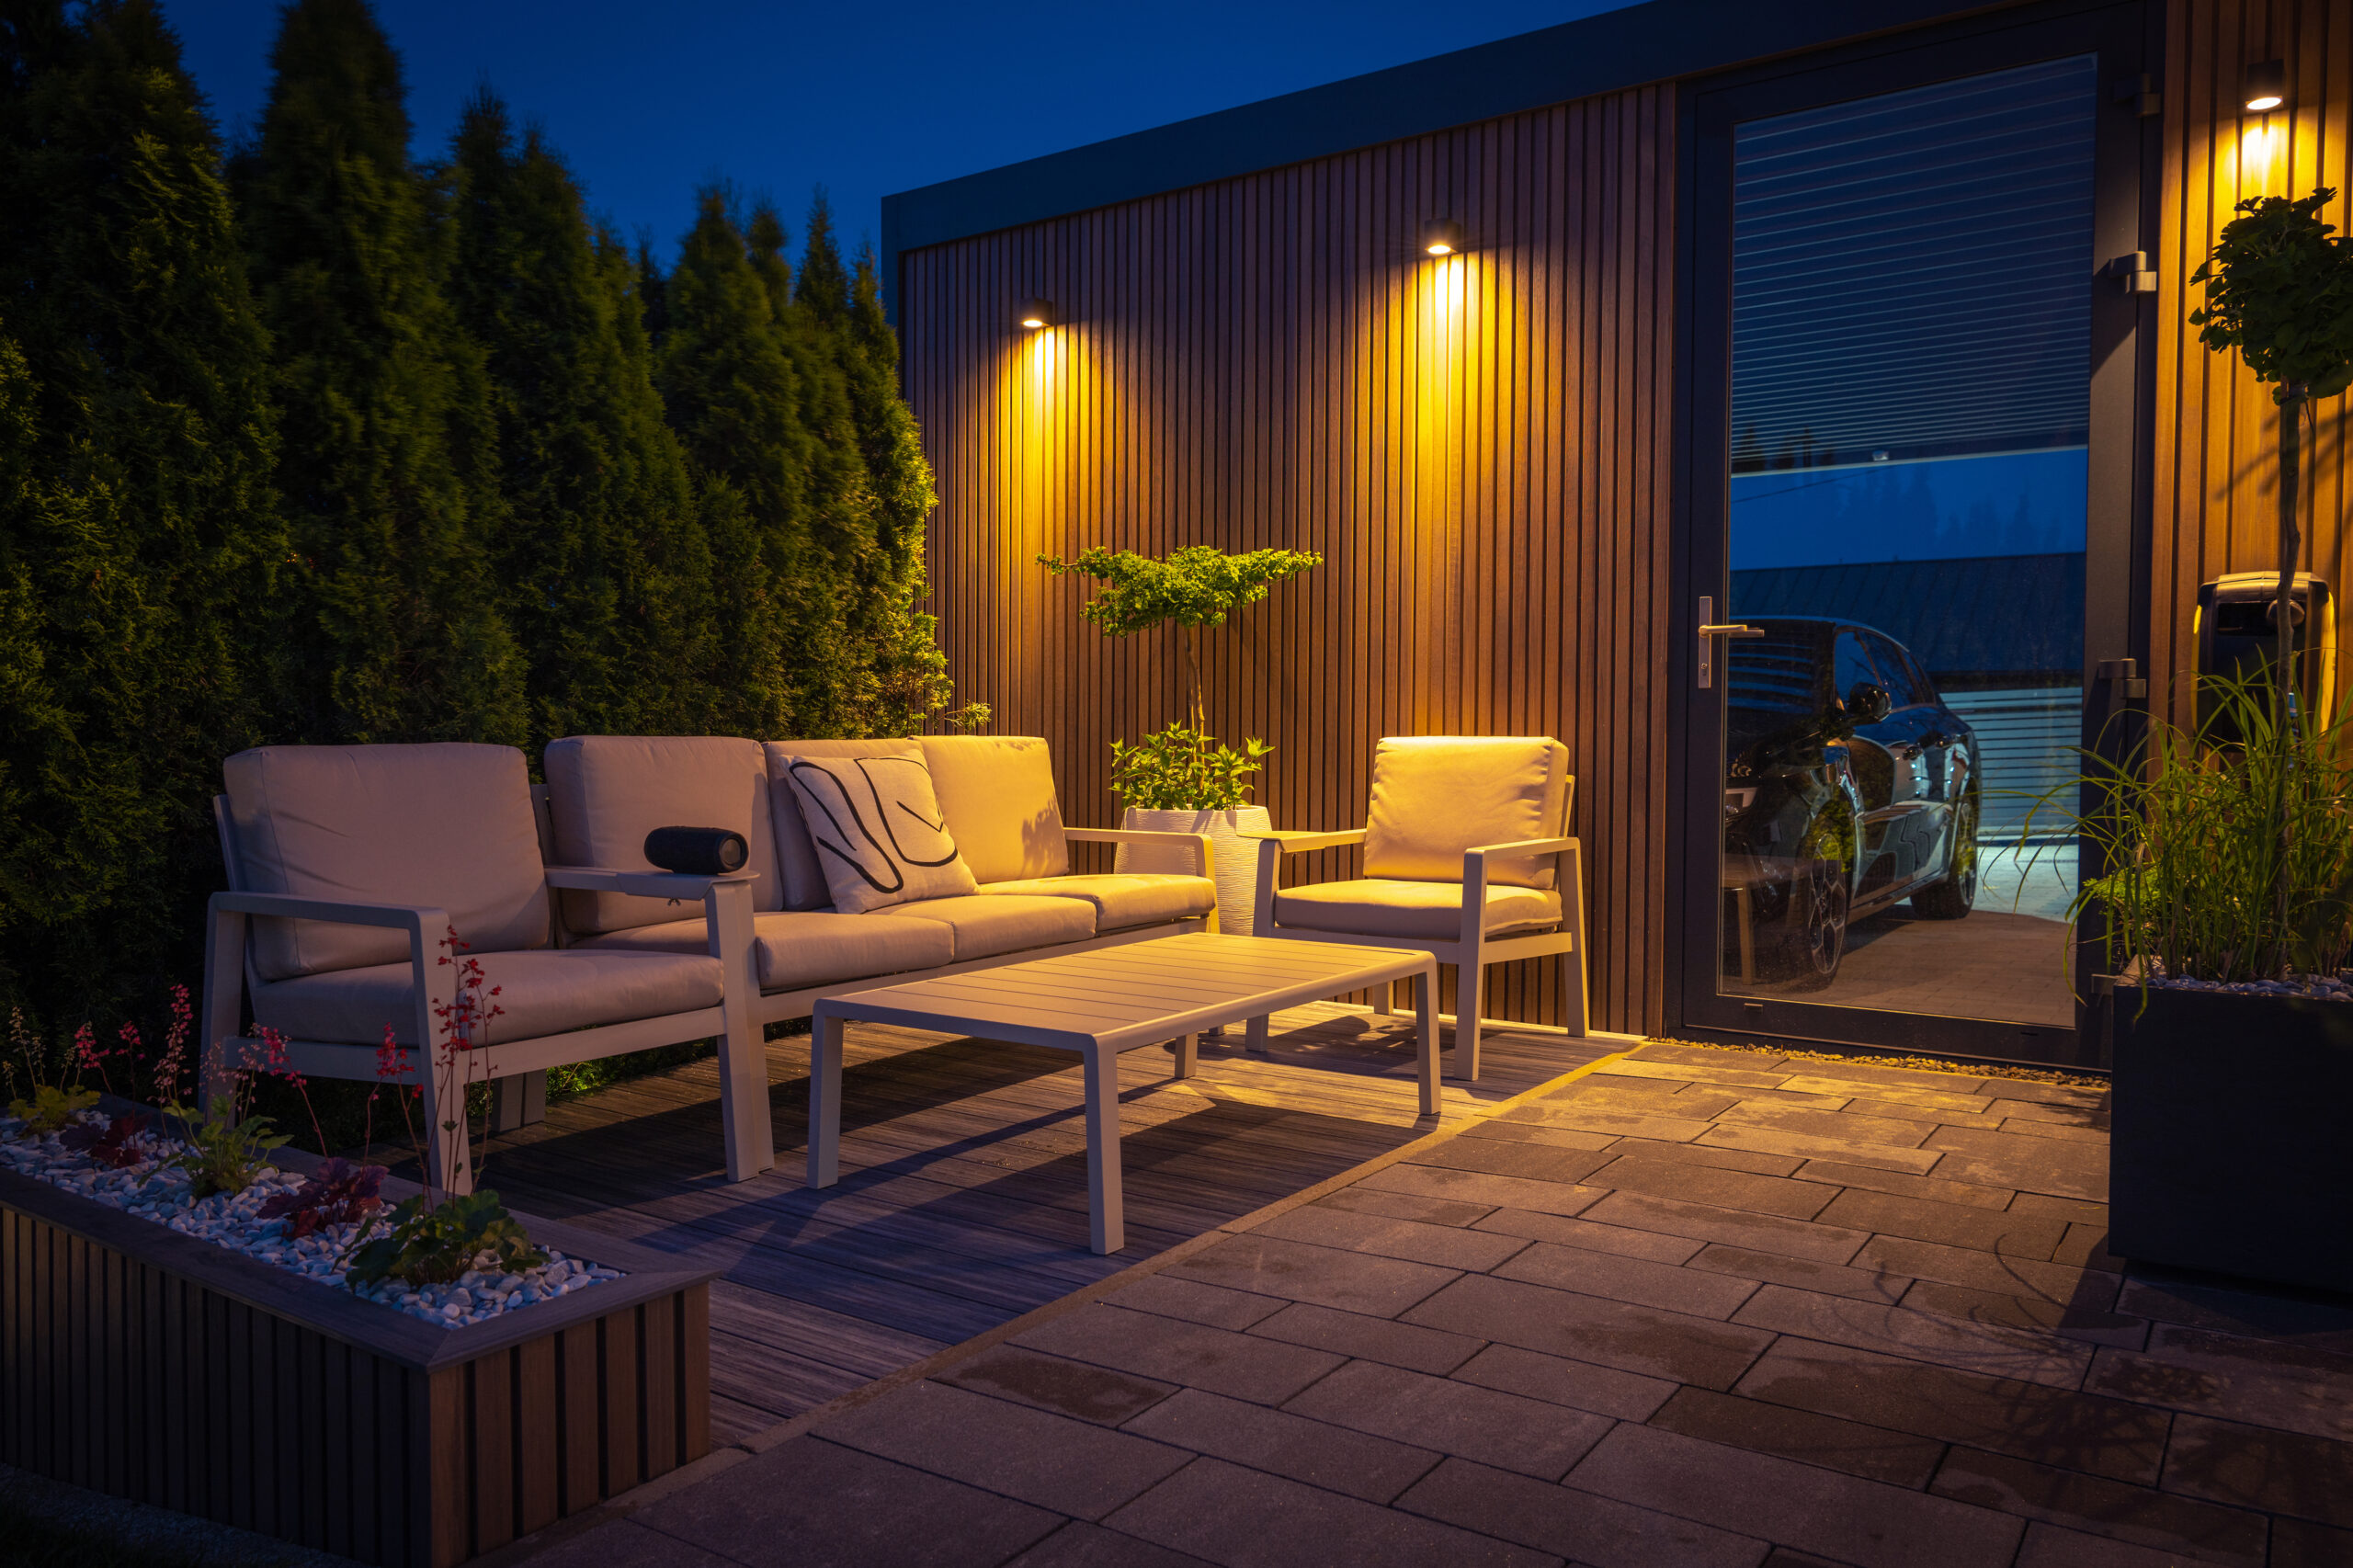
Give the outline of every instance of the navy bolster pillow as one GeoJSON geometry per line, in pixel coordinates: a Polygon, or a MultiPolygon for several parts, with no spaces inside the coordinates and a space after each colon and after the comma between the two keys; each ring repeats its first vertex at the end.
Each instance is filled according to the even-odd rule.
{"type": "Polygon", "coordinates": [[[669,826],[654,829],[646,838],[643,850],[645,860],[663,869],[678,873],[710,876],[732,874],[743,869],[748,858],[748,846],[743,835],[725,829],[683,826],[669,826]]]}

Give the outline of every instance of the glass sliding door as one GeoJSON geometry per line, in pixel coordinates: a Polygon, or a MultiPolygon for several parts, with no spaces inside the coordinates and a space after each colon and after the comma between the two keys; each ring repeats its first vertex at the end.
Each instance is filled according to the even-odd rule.
{"type": "Polygon", "coordinates": [[[1692,421],[1696,539],[1689,708],[1692,896],[1684,966],[1686,1014],[1704,1028],[1990,1055],[2068,1058],[2077,1017],[2065,915],[2082,872],[2074,841],[2029,827],[2073,805],[2086,727],[2087,607],[2127,585],[2097,582],[2094,481],[2096,312],[2101,308],[2101,122],[2113,105],[2098,38],[2059,31],[2082,47],[1960,73],[1927,58],[1881,62],[1878,78],[1928,77],[1856,95],[1870,69],[1825,73],[1826,102],[1786,79],[1721,109],[1703,148],[1721,204],[1699,218],[1722,317],[1699,356],[1727,372],[1692,421]]]}

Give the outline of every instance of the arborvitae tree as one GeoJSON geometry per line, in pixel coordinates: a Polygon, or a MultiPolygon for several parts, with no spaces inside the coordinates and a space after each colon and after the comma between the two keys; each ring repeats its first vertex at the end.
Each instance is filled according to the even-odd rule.
{"type": "Polygon", "coordinates": [[[568,733],[691,732],[710,724],[710,562],[681,447],[665,422],[627,256],[613,238],[592,230],[575,181],[536,128],[516,139],[504,104],[484,91],[465,108],[448,173],[458,242],[449,290],[461,324],[487,354],[509,520],[495,552],[507,618],[526,653],[533,755],[548,739],[568,733]]]}
{"type": "Polygon", "coordinates": [[[266,335],[250,300],[214,129],[152,0],[92,0],[69,20],[59,0],[19,0],[0,25],[0,212],[38,221],[0,222],[0,988],[50,1025],[154,1005],[166,980],[195,980],[202,942],[201,902],[221,875],[210,809],[222,756],[262,736],[255,665],[282,544],[270,478],[273,452],[266,335]]]}
{"type": "Polygon", "coordinates": [[[279,472],[298,567],[289,642],[298,658],[291,700],[304,738],[364,742],[449,739],[521,743],[527,736],[523,663],[503,612],[490,552],[501,527],[495,428],[481,353],[459,326],[443,290],[452,236],[407,154],[410,130],[399,62],[366,0],[295,0],[285,11],[271,59],[275,75],[256,142],[234,165],[265,320],[277,335],[283,457],[279,472]]]}

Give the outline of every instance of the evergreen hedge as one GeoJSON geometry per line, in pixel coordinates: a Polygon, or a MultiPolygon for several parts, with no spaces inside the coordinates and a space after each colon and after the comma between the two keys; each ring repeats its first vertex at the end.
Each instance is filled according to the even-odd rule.
{"type": "Polygon", "coordinates": [[[210,811],[222,756],[250,744],[471,739],[526,746],[580,732],[831,735],[910,733],[940,712],[950,687],[923,601],[922,539],[934,490],[904,404],[870,254],[846,266],[821,195],[793,267],[777,210],[708,188],[671,271],[592,219],[562,156],[485,91],[468,105],[444,163],[415,165],[399,62],[366,0],[297,0],[283,12],[267,108],[248,143],[227,152],[154,0],[9,0],[0,12],[0,1000],[44,1031],[138,1017],[199,970],[203,900],[222,881],[210,811]]]}

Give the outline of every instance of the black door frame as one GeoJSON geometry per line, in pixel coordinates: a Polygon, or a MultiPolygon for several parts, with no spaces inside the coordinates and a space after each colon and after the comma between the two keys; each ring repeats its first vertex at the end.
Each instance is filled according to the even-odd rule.
{"type": "MultiPolygon", "coordinates": [[[[1698,596],[1725,594],[1730,403],[1732,128],[1737,122],[2069,55],[2097,54],[2099,88],[2094,146],[2096,258],[2158,251],[2159,121],[2145,84],[2162,80],[2163,0],[2047,0],[1682,84],[1679,88],[1676,449],[1669,673],[1674,698],[1668,797],[1680,816],[1668,835],[1668,885],[1677,891],[1664,1011],[1667,1031],[1685,1038],[1889,1051],[1962,1058],[2105,1067],[2104,1049],[2080,999],[2075,1029],[1719,994],[1722,687],[1704,694],[1694,687],[1698,596]]],[[[2092,290],[2084,744],[2111,745],[2128,732],[2110,719],[2140,705],[2124,676],[2147,670],[2154,350],[2152,296],[2128,294],[2119,280],[2086,278],[2092,290]]],[[[2075,973],[2094,972],[2079,949],[2075,973]]]]}

